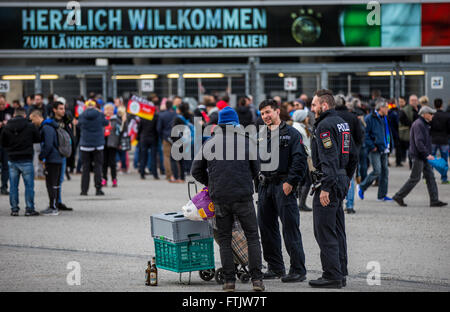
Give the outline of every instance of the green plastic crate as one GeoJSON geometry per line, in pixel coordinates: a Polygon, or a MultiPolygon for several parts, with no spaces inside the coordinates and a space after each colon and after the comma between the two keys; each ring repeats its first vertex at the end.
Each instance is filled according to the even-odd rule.
{"type": "Polygon", "coordinates": [[[179,273],[211,269],[215,269],[214,256],[214,239],[212,238],[201,239],[184,242],[175,243],[155,238],[154,237],[156,260],[156,266],[159,268],[179,273]]]}

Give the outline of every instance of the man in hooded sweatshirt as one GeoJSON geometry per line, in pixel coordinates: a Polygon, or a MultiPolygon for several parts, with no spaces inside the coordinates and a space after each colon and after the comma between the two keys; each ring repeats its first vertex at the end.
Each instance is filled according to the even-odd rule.
{"type": "Polygon", "coordinates": [[[43,215],[50,216],[55,216],[59,215],[58,202],[60,183],[59,184],[63,159],[58,149],[58,141],[56,129],[58,128],[58,124],[53,119],[44,119],[40,110],[34,110],[30,115],[30,119],[35,126],[39,128],[41,139],[41,151],[39,155],[39,159],[44,165],[44,172],[49,199],[49,207],[45,210],[41,212],[43,215]]]}
{"type": "Polygon", "coordinates": [[[19,216],[19,206],[18,188],[20,175],[22,175],[25,187],[25,197],[26,209],[25,216],[37,216],[40,214],[35,210],[34,199],[34,178],[33,155],[33,144],[41,142],[39,132],[35,126],[26,119],[26,110],[20,107],[15,109],[13,117],[4,128],[0,136],[0,145],[8,152],[9,158],[9,170],[10,190],[9,194],[11,210],[11,216],[19,216]]]}

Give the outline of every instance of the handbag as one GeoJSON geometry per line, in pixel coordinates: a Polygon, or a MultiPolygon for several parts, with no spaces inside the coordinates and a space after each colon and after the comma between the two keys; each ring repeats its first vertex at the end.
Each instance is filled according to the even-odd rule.
{"type": "Polygon", "coordinates": [[[123,151],[127,151],[131,150],[131,139],[125,131],[120,137],[119,144],[119,150],[123,151]]]}

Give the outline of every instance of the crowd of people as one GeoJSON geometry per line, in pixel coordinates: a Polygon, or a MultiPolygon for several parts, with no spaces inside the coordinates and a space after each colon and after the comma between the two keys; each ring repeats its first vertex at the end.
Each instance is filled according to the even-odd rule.
{"type": "MultiPolygon", "coordinates": [[[[137,170],[141,179],[149,175],[158,180],[162,174],[169,183],[183,183],[190,172],[192,160],[175,160],[171,154],[172,145],[182,137],[172,137],[172,127],[180,125],[193,128],[194,117],[200,118],[203,127],[218,124],[219,112],[230,105],[230,98],[205,95],[194,110],[179,96],[161,99],[154,93],[147,98],[157,107],[152,120],[137,117],[128,113],[126,104],[122,98],[103,100],[101,96],[91,92],[87,100],[80,96],[71,103],[62,97],[52,94],[45,99],[41,93],[25,97],[24,104],[17,100],[9,105],[4,95],[0,95],[0,129],[1,195],[10,195],[12,215],[18,215],[19,208],[17,192],[20,174],[24,179],[26,190],[26,215],[39,215],[34,209],[34,180],[46,180],[49,197],[49,207],[41,214],[56,215],[62,210],[73,210],[63,203],[61,193],[62,184],[65,178],[70,179],[72,174],[82,174],[80,196],[89,195],[90,173],[94,172],[95,195],[104,195],[102,188],[107,186],[118,187],[118,173],[129,173],[131,165],[137,170]],[[63,137],[61,129],[69,135],[71,152],[66,157],[61,154],[63,137]],[[137,143],[131,164],[130,159],[133,140],[137,143]]],[[[354,214],[355,192],[362,200],[366,190],[372,185],[378,186],[377,200],[382,201],[395,200],[400,206],[406,206],[403,200],[424,172],[430,194],[430,206],[445,205],[439,200],[431,166],[426,160],[435,158],[438,153],[448,164],[450,121],[450,106],[443,112],[443,99],[435,99],[433,106],[425,96],[410,95],[407,101],[404,97],[388,100],[382,98],[379,90],[374,90],[370,101],[362,101],[358,95],[336,95],[336,112],[349,124],[353,141],[359,152],[358,168],[346,198],[346,211],[354,214]],[[406,185],[392,197],[388,197],[389,165],[404,166],[405,162],[411,170],[411,176],[406,185]],[[389,164],[389,154],[395,155],[395,164],[389,164]],[[369,165],[373,171],[368,172],[369,165]]],[[[311,98],[306,94],[301,94],[297,100],[284,102],[277,95],[273,100],[279,104],[281,120],[292,126],[301,134],[304,147],[308,155],[308,165],[312,170],[311,145],[315,116],[311,109],[311,98]]],[[[242,126],[254,125],[259,126],[264,124],[251,96],[241,96],[234,109],[242,126]]],[[[312,184],[311,178],[307,175],[297,189],[299,210],[312,211],[305,203],[312,184]]],[[[440,183],[449,184],[447,173],[442,173],[440,183]]]]}

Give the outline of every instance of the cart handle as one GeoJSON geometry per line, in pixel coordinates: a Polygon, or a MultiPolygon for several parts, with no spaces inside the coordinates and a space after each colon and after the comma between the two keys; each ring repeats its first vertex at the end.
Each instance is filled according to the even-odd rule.
{"type": "Polygon", "coordinates": [[[196,185],[195,181],[189,181],[188,184],[188,195],[190,200],[192,200],[191,191],[191,187],[189,186],[193,184],[195,187],[195,193],[196,191],[195,195],[196,194],[198,193],[197,184],[196,185]]]}

